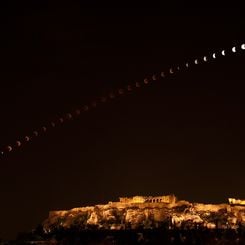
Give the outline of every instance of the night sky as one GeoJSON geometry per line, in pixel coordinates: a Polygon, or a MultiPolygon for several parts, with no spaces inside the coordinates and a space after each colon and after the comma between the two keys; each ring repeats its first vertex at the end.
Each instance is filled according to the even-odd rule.
{"type": "Polygon", "coordinates": [[[244,12],[242,8],[197,8],[180,5],[172,6],[140,6],[122,7],[94,6],[73,1],[65,4],[24,3],[1,6],[0,81],[1,95],[0,146],[5,147],[12,144],[44,126],[48,129],[35,138],[1,157],[0,187],[1,201],[0,237],[14,237],[19,231],[28,231],[47,218],[49,210],[65,209],[117,200],[119,196],[176,194],[180,199],[202,202],[227,202],[228,197],[245,198],[244,182],[245,164],[245,119],[244,76],[245,51],[240,51],[240,45],[245,42],[244,34],[245,30],[244,12]],[[123,88],[138,81],[142,84],[144,78],[168,69],[173,65],[182,65],[187,61],[192,61],[190,67],[164,79],[160,79],[126,93],[104,103],[74,119],[52,128],[50,122],[119,88],[123,88]],[[227,55],[200,65],[194,65],[193,60],[222,50],[227,48],[227,55]],[[231,53],[232,46],[237,46],[238,53],[231,53]]]}

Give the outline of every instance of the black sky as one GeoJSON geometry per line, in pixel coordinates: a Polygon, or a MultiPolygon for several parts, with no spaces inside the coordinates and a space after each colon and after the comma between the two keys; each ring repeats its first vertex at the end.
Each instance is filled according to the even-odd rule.
{"type": "MultiPolygon", "coordinates": [[[[48,129],[47,133],[1,159],[0,185],[1,201],[0,237],[12,237],[20,231],[29,230],[46,218],[49,210],[64,209],[116,200],[119,196],[144,195],[157,195],[175,193],[178,197],[193,201],[212,202],[226,202],[226,198],[231,196],[245,198],[244,185],[245,158],[244,77],[245,53],[230,54],[224,57],[179,73],[175,76],[149,84],[143,88],[104,104],[92,111],[53,130],[48,129]]],[[[1,67],[0,78],[1,97],[0,144],[4,146],[12,143],[63,114],[115,89],[137,81],[143,81],[144,77],[168,68],[173,64],[181,64],[187,60],[237,45],[244,41],[244,15],[241,8],[193,8],[181,6],[168,6],[108,7],[87,5],[74,1],[64,4],[47,4],[45,1],[41,3],[22,3],[3,6],[1,10],[1,36],[0,57],[1,67]]]]}

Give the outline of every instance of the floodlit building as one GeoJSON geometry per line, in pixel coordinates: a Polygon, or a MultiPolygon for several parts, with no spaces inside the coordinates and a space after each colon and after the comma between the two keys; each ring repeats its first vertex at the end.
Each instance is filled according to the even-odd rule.
{"type": "Polygon", "coordinates": [[[177,200],[176,196],[172,194],[171,195],[159,196],[142,196],[124,197],[119,197],[120,203],[132,203],[161,203],[172,204],[176,202],[177,200]]]}
{"type": "Polygon", "coordinates": [[[229,204],[232,205],[240,205],[245,206],[245,200],[238,199],[232,198],[228,198],[229,204]]]}

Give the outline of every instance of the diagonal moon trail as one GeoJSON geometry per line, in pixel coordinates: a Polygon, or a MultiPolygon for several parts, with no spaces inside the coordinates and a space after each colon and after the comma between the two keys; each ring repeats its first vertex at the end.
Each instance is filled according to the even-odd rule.
{"type": "Polygon", "coordinates": [[[234,46],[229,49],[216,52],[210,54],[199,58],[196,58],[181,65],[173,66],[166,70],[162,71],[157,74],[155,74],[143,79],[140,83],[140,81],[127,85],[123,88],[116,89],[112,91],[108,94],[104,96],[102,96],[98,99],[90,102],[89,103],[78,108],[72,112],[67,113],[64,115],[58,118],[58,120],[49,122],[45,125],[40,128],[35,130],[28,135],[24,136],[23,140],[17,139],[13,144],[4,146],[0,152],[0,156],[4,156],[13,151],[17,149],[41,135],[49,130],[50,130],[61,124],[62,124],[91,110],[104,103],[114,99],[115,98],[131,92],[160,79],[163,79],[169,76],[172,76],[177,73],[183,70],[189,69],[193,65],[198,65],[216,60],[218,58],[225,57],[228,53],[233,54],[240,52],[245,51],[245,44],[241,44],[240,46],[234,46]]]}

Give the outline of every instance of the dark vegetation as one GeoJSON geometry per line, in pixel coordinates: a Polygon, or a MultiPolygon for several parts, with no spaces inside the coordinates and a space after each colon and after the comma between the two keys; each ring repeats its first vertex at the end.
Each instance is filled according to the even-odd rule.
{"type": "Polygon", "coordinates": [[[49,233],[44,232],[41,226],[38,226],[35,230],[29,233],[25,233],[19,234],[16,240],[11,242],[3,243],[1,244],[60,244],[65,245],[71,244],[75,245],[77,244],[90,245],[99,244],[97,245],[116,244],[120,245],[141,244],[213,244],[245,244],[245,230],[243,226],[235,230],[229,229],[206,229],[202,228],[190,229],[181,229],[177,228],[169,229],[164,228],[154,229],[120,230],[101,230],[95,229],[81,230],[77,226],[67,229],[62,228],[56,229],[49,233]]]}

